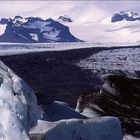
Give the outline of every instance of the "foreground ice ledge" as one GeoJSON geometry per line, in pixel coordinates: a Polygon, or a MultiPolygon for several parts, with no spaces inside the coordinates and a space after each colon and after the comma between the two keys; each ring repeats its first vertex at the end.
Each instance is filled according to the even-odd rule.
{"type": "Polygon", "coordinates": [[[47,122],[40,120],[39,120],[37,124],[30,132],[30,136],[31,136],[33,140],[38,137],[39,139],[37,140],[43,140],[41,139],[48,140],[121,140],[123,139],[122,132],[119,120],[117,118],[113,117],[98,117],[100,118],[86,119],[74,119],[62,120],[55,122],[47,122]]]}
{"type": "Polygon", "coordinates": [[[40,117],[40,111],[37,104],[36,103],[36,97],[32,89],[20,78],[2,62],[0,60],[0,139],[3,140],[25,140],[29,139],[28,134],[28,132],[32,126],[36,124],[36,122],[40,117]]]}
{"type": "MultiPolygon", "coordinates": [[[[122,140],[122,133],[120,123],[118,119],[113,117],[107,117],[88,119],[67,119],[54,122],[45,121],[41,120],[41,110],[36,102],[36,97],[32,89],[20,78],[16,74],[0,61],[0,113],[1,111],[0,118],[0,140],[24,140],[33,139],[42,140],[42,138],[48,140],[86,140],[122,140]],[[29,135],[30,132],[30,137],[29,135]]],[[[60,111],[64,112],[62,107],[58,112],[57,116],[59,116],[59,113],[62,114],[60,111]]],[[[65,109],[65,104],[64,107],[65,109]]]]}

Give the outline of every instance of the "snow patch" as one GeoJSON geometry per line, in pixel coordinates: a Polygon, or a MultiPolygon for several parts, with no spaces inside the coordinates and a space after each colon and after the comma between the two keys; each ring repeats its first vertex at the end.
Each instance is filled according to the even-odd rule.
{"type": "Polygon", "coordinates": [[[123,139],[124,140],[140,140],[140,138],[135,137],[130,135],[125,135],[123,139]]]}
{"type": "Polygon", "coordinates": [[[33,40],[38,41],[38,35],[36,34],[30,33],[31,36],[33,40]]]}
{"type": "Polygon", "coordinates": [[[5,33],[5,30],[7,25],[6,24],[2,25],[4,24],[0,24],[0,36],[5,33]]]}
{"type": "Polygon", "coordinates": [[[49,31],[50,31],[54,28],[52,27],[46,26],[51,22],[40,21],[36,21],[29,24],[29,26],[30,28],[39,29],[42,31],[40,32],[49,31]]]}
{"type": "Polygon", "coordinates": [[[48,32],[43,33],[44,37],[50,40],[56,41],[60,39],[61,38],[57,36],[59,36],[59,32],[61,31],[55,29],[54,31],[48,32]]]}

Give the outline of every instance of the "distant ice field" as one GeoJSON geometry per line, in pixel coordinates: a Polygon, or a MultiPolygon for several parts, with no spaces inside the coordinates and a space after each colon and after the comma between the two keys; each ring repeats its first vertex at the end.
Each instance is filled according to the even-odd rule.
{"type": "Polygon", "coordinates": [[[119,48],[121,49],[108,50],[104,50],[93,55],[85,59],[80,61],[79,64],[81,66],[84,68],[86,68],[96,70],[104,69],[109,70],[109,69],[116,70],[121,70],[119,69],[126,71],[133,71],[140,70],[140,48],[119,48]]]}
{"type": "Polygon", "coordinates": [[[129,48],[123,48],[109,49],[100,51],[95,54],[93,54],[88,57],[84,59],[82,59],[78,62],[75,64],[77,65],[83,69],[87,69],[92,71],[94,73],[103,77],[107,74],[107,75],[110,74],[116,73],[117,74],[124,74],[128,76],[137,77],[139,77],[140,65],[140,47],[133,47],[129,48]]]}
{"type": "Polygon", "coordinates": [[[135,43],[112,43],[114,42],[110,43],[98,43],[94,42],[96,43],[90,42],[76,42],[72,43],[74,42],[70,43],[0,43],[0,56],[8,55],[21,54],[33,52],[37,52],[50,51],[57,51],[68,50],[84,48],[102,47],[119,47],[124,46],[122,47],[127,46],[125,47],[130,46],[135,46],[139,44],[135,43]]]}

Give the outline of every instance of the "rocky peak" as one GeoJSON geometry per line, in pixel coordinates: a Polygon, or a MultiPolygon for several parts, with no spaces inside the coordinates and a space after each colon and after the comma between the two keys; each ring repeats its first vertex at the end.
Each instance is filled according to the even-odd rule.
{"type": "Polygon", "coordinates": [[[73,20],[67,15],[63,15],[65,16],[61,16],[57,19],[63,22],[73,22],[73,20]]]}

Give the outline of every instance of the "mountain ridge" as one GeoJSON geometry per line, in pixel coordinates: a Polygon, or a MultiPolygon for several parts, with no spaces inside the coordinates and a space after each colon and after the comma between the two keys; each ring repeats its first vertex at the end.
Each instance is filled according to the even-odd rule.
{"type": "Polygon", "coordinates": [[[112,22],[125,21],[123,20],[128,21],[140,21],[140,16],[137,12],[129,11],[120,11],[122,12],[115,13],[111,18],[111,22],[112,22]]]}
{"type": "Polygon", "coordinates": [[[6,25],[5,31],[0,37],[0,41],[3,42],[8,42],[27,43],[34,43],[51,42],[80,42],[81,40],[72,35],[70,31],[68,26],[64,25],[61,23],[51,18],[45,20],[39,17],[30,17],[24,18],[20,16],[16,16],[13,19],[9,18],[1,18],[0,23],[2,26],[6,25]]]}

